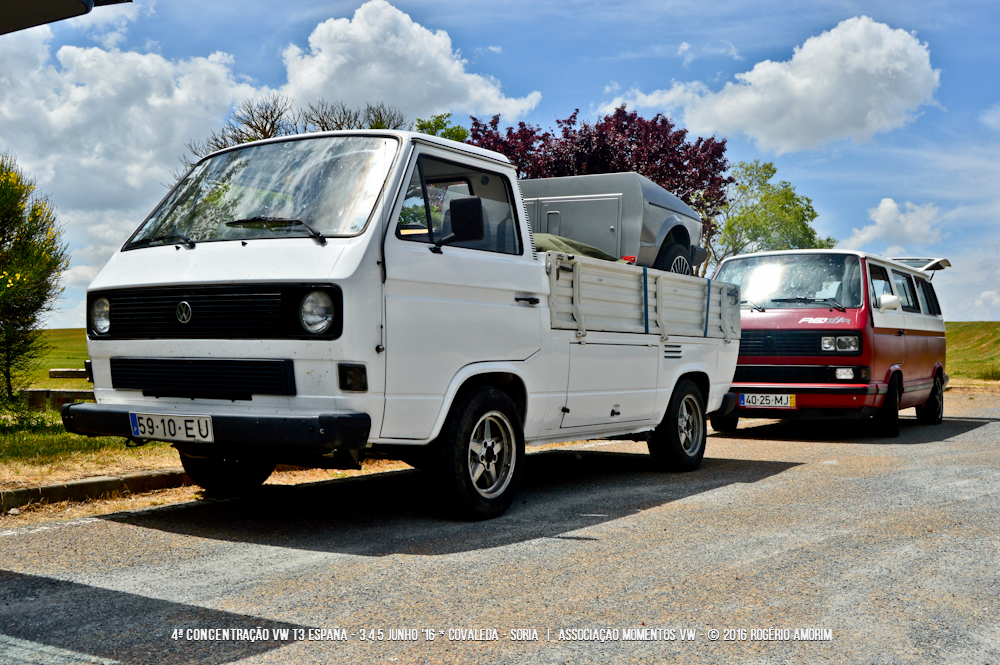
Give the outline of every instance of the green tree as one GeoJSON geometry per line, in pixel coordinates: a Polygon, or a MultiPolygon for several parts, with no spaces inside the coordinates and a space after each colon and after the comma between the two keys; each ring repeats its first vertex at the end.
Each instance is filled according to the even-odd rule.
{"type": "Polygon", "coordinates": [[[13,402],[21,388],[27,385],[29,375],[46,349],[42,335],[41,318],[47,312],[51,311],[61,291],[59,280],[62,271],[68,267],[70,253],[62,238],[53,207],[47,198],[36,194],[34,181],[18,168],[15,157],[7,151],[0,155],[0,383],[0,401],[13,402]]]}
{"type": "Polygon", "coordinates": [[[469,136],[469,131],[460,125],[455,125],[450,123],[451,113],[443,113],[433,116],[427,120],[417,118],[415,126],[415,131],[430,135],[465,143],[469,136]]]}
{"type": "Polygon", "coordinates": [[[756,160],[752,162],[738,162],[729,173],[735,179],[727,186],[725,206],[721,207],[712,224],[705,225],[709,231],[703,239],[703,246],[709,253],[709,259],[701,265],[701,274],[705,275],[725,258],[749,252],[814,248],[828,249],[836,246],[837,240],[831,237],[821,238],[811,224],[818,215],[808,197],[797,194],[794,187],[787,181],[772,182],[777,172],[773,163],[756,160]]]}

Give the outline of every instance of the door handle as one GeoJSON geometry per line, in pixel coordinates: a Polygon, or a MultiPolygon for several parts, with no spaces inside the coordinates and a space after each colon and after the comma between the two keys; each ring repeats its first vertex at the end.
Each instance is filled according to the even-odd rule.
{"type": "Polygon", "coordinates": [[[536,297],[530,296],[516,296],[515,299],[516,302],[525,302],[530,305],[537,305],[540,303],[540,299],[536,297]]]}
{"type": "Polygon", "coordinates": [[[897,335],[901,336],[903,335],[907,335],[906,330],[902,329],[900,329],[897,331],[897,335]]]}

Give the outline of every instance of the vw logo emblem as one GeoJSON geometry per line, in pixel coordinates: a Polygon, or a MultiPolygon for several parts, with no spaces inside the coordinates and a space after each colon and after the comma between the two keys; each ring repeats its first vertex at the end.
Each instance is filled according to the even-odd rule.
{"type": "Polygon", "coordinates": [[[765,337],[763,346],[766,351],[773,351],[775,348],[777,343],[775,338],[771,336],[765,337]]]}
{"type": "Polygon", "coordinates": [[[191,320],[193,312],[191,306],[186,301],[182,301],[177,306],[175,312],[177,320],[182,324],[186,324],[191,320]]]}

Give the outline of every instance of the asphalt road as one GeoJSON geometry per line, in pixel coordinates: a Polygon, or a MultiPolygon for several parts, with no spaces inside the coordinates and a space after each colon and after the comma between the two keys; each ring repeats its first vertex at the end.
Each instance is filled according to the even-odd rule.
{"type": "Polygon", "coordinates": [[[0,534],[0,663],[362,663],[1000,663],[1000,395],[948,395],[946,423],[931,428],[905,418],[899,440],[872,438],[864,424],[753,422],[732,436],[711,435],[702,469],[682,476],[651,472],[642,444],[598,442],[530,455],[522,496],[504,517],[484,523],[456,523],[439,516],[416,471],[301,486],[266,486],[254,498],[189,504],[11,530],[0,534]]]}

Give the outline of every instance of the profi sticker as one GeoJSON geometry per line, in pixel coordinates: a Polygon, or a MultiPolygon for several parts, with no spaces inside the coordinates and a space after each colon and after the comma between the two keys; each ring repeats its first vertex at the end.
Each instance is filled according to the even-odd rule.
{"type": "Polygon", "coordinates": [[[836,317],[832,318],[820,317],[815,318],[813,317],[807,317],[800,319],[799,323],[822,324],[829,324],[850,323],[851,319],[844,317],[836,317]]]}

